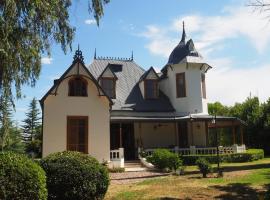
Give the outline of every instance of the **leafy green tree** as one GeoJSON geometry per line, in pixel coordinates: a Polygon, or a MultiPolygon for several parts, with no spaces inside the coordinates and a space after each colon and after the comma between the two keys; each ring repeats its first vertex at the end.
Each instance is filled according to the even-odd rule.
{"type": "Polygon", "coordinates": [[[27,153],[34,153],[34,154],[39,156],[41,153],[41,122],[40,111],[37,105],[37,101],[34,97],[33,99],[30,103],[29,108],[26,114],[26,118],[23,121],[22,130],[23,128],[23,137],[26,145],[26,149],[27,153]]]}
{"type": "MultiPolygon", "coordinates": [[[[12,103],[14,98],[13,85],[15,88],[17,98],[21,97],[21,86],[25,84],[34,86],[39,76],[41,69],[41,54],[46,54],[50,56],[50,47],[53,42],[61,45],[63,51],[66,52],[69,47],[71,49],[72,41],[74,37],[75,28],[69,23],[69,9],[74,1],[68,0],[39,0],[29,1],[8,0],[4,1],[0,1],[0,96],[7,96],[12,103]]],[[[103,6],[110,1],[108,0],[88,0],[88,9],[94,16],[98,24],[101,16],[103,16],[103,6]]]]}
{"type": "Polygon", "coordinates": [[[209,114],[214,115],[225,116],[229,115],[229,107],[223,105],[219,102],[214,102],[216,103],[208,103],[208,110],[209,114]]]}

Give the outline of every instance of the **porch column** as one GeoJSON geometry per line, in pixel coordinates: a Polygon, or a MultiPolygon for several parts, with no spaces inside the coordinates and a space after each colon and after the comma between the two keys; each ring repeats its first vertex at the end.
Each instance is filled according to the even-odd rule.
{"type": "Polygon", "coordinates": [[[208,125],[208,121],[205,121],[205,130],[206,142],[206,146],[209,146],[209,134],[208,125]]]}
{"type": "Polygon", "coordinates": [[[122,141],[122,123],[120,123],[119,126],[119,135],[120,139],[119,137],[120,141],[119,144],[120,142],[120,148],[124,147],[123,146],[122,141]]]}
{"type": "Polygon", "coordinates": [[[179,123],[175,122],[175,134],[176,142],[176,146],[179,147],[179,135],[178,124],[179,123]]]}
{"type": "Polygon", "coordinates": [[[244,126],[240,125],[241,137],[241,144],[243,145],[244,144],[243,133],[243,127],[244,126]]]}
{"type": "Polygon", "coordinates": [[[233,140],[233,144],[236,144],[236,137],[235,128],[237,127],[234,126],[234,122],[232,122],[232,128],[233,140]]]}
{"type": "Polygon", "coordinates": [[[194,145],[194,141],[193,130],[193,125],[192,120],[190,120],[190,124],[191,138],[191,144],[194,145]]]}

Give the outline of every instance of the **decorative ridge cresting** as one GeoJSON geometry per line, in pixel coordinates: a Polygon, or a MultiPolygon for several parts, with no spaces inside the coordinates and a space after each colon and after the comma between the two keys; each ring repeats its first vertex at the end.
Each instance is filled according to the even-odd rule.
{"type": "Polygon", "coordinates": [[[84,58],[82,54],[82,52],[79,47],[79,46],[78,44],[78,48],[75,52],[75,54],[73,58],[73,63],[77,62],[78,60],[84,64],[84,58]]]}
{"type": "Polygon", "coordinates": [[[94,55],[94,59],[97,60],[108,60],[123,61],[133,61],[134,59],[133,52],[132,50],[131,56],[130,58],[118,57],[101,56],[97,56],[96,50],[95,48],[94,55]]]}

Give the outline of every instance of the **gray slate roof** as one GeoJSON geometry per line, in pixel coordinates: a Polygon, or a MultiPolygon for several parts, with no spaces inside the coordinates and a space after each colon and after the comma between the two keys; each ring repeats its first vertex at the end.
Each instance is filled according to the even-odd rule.
{"type": "Polygon", "coordinates": [[[101,74],[108,65],[109,64],[118,64],[122,65],[122,71],[116,71],[115,74],[118,79],[116,82],[116,99],[112,99],[114,103],[111,110],[118,110],[127,111],[127,110],[139,112],[170,112],[174,111],[174,109],[170,102],[170,101],[166,95],[160,91],[160,97],[157,99],[144,99],[141,93],[138,83],[141,77],[146,71],[142,68],[132,60],[127,60],[105,59],[94,59],[92,64],[90,64],[89,69],[90,72],[97,80],[101,74]]]}

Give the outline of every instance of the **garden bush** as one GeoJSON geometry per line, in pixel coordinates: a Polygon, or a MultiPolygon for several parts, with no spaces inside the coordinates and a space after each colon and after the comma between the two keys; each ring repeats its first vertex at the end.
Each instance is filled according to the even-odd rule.
{"type": "Polygon", "coordinates": [[[9,200],[47,200],[46,178],[44,170],[36,163],[24,155],[18,154],[11,152],[2,152],[0,155],[0,199],[9,200]]]}
{"type": "Polygon", "coordinates": [[[203,178],[206,178],[208,173],[210,173],[212,169],[211,164],[204,158],[199,158],[196,162],[196,164],[198,167],[200,171],[203,175],[203,178]]]}
{"type": "MultiPolygon", "coordinates": [[[[244,153],[226,154],[220,154],[220,162],[234,163],[239,162],[248,162],[258,160],[264,158],[264,151],[261,149],[249,149],[244,153]]],[[[217,163],[217,158],[216,154],[212,154],[210,155],[186,155],[182,156],[182,158],[184,165],[195,165],[197,160],[197,159],[202,158],[206,159],[208,162],[213,163],[217,163]]]]}
{"type": "Polygon", "coordinates": [[[40,161],[40,163],[47,175],[48,200],[57,200],[72,200],[81,199],[85,200],[89,199],[103,199],[108,188],[109,182],[109,178],[108,173],[106,167],[99,164],[96,159],[88,155],[77,152],[65,151],[66,152],[55,153],[48,156],[40,161]]]}
{"type": "Polygon", "coordinates": [[[156,149],[153,153],[152,155],[147,157],[147,161],[153,164],[156,168],[161,169],[168,169],[176,171],[181,165],[182,167],[182,161],[177,154],[173,153],[166,149],[156,149]]]}

